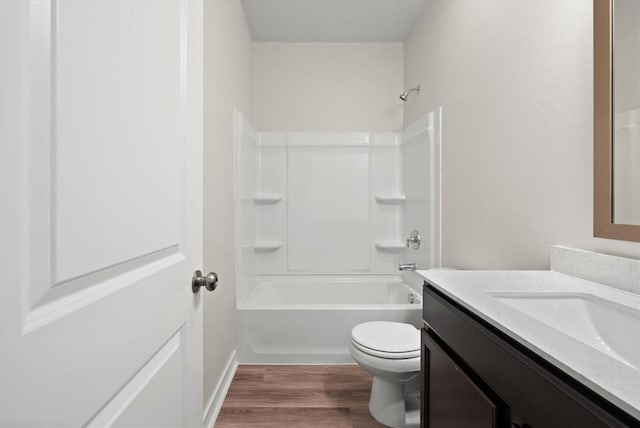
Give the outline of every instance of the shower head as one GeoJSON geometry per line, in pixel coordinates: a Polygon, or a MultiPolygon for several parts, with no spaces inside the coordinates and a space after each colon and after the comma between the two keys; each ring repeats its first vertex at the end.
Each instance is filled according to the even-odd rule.
{"type": "Polygon", "coordinates": [[[406,101],[408,97],[409,94],[414,91],[416,92],[420,92],[421,88],[420,85],[417,85],[417,86],[410,89],[402,93],[399,97],[402,101],[406,101]]]}

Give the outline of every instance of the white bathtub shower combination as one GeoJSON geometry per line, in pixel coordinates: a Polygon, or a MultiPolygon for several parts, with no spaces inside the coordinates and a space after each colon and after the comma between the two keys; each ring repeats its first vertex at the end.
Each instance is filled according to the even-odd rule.
{"type": "Polygon", "coordinates": [[[241,361],[247,363],[309,363],[313,364],[328,363],[352,363],[348,348],[352,328],[361,322],[379,320],[405,322],[419,327],[421,320],[421,296],[415,289],[393,277],[328,277],[324,278],[297,276],[260,278],[238,304],[239,344],[239,356],[241,361]]]}
{"type": "Polygon", "coordinates": [[[421,268],[439,265],[438,179],[433,164],[439,158],[438,115],[433,114],[403,132],[362,132],[324,133],[304,132],[257,132],[239,112],[236,121],[235,165],[237,338],[239,363],[308,364],[353,363],[349,350],[352,327],[367,321],[397,321],[419,326],[421,321],[421,282],[415,283],[397,271],[398,263],[416,262],[421,268]],[[405,239],[414,228],[423,235],[422,247],[418,250],[405,247],[405,239]],[[407,174],[402,165],[413,170],[407,174]]]}

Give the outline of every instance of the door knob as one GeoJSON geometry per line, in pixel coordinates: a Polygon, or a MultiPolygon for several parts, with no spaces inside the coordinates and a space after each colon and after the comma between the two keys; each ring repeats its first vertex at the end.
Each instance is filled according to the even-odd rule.
{"type": "Polygon", "coordinates": [[[209,272],[205,277],[200,270],[196,270],[193,275],[192,280],[192,289],[193,293],[197,293],[203,285],[207,290],[212,291],[216,289],[218,282],[218,275],[214,272],[209,272]]]}

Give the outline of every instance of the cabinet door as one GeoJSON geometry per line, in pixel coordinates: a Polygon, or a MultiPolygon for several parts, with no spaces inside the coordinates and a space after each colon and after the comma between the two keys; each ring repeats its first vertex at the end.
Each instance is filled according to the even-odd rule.
{"type": "Polygon", "coordinates": [[[425,371],[424,375],[423,416],[424,426],[430,428],[489,428],[498,426],[498,407],[494,401],[490,399],[435,341],[428,330],[423,329],[422,333],[425,371]]]}

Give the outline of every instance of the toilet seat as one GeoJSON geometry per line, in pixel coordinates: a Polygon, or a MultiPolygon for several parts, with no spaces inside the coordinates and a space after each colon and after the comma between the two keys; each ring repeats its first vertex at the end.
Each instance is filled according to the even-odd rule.
{"type": "Polygon", "coordinates": [[[361,323],[353,328],[351,340],[353,346],[360,351],[364,353],[375,357],[387,359],[406,359],[419,357],[421,352],[420,337],[419,331],[413,325],[397,322],[377,321],[361,323]]]}
{"type": "Polygon", "coordinates": [[[363,346],[354,340],[351,340],[353,347],[364,353],[374,357],[385,359],[406,359],[420,357],[420,350],[416,350],[407,352],[388,352],[371,349],[363,346]]]}

